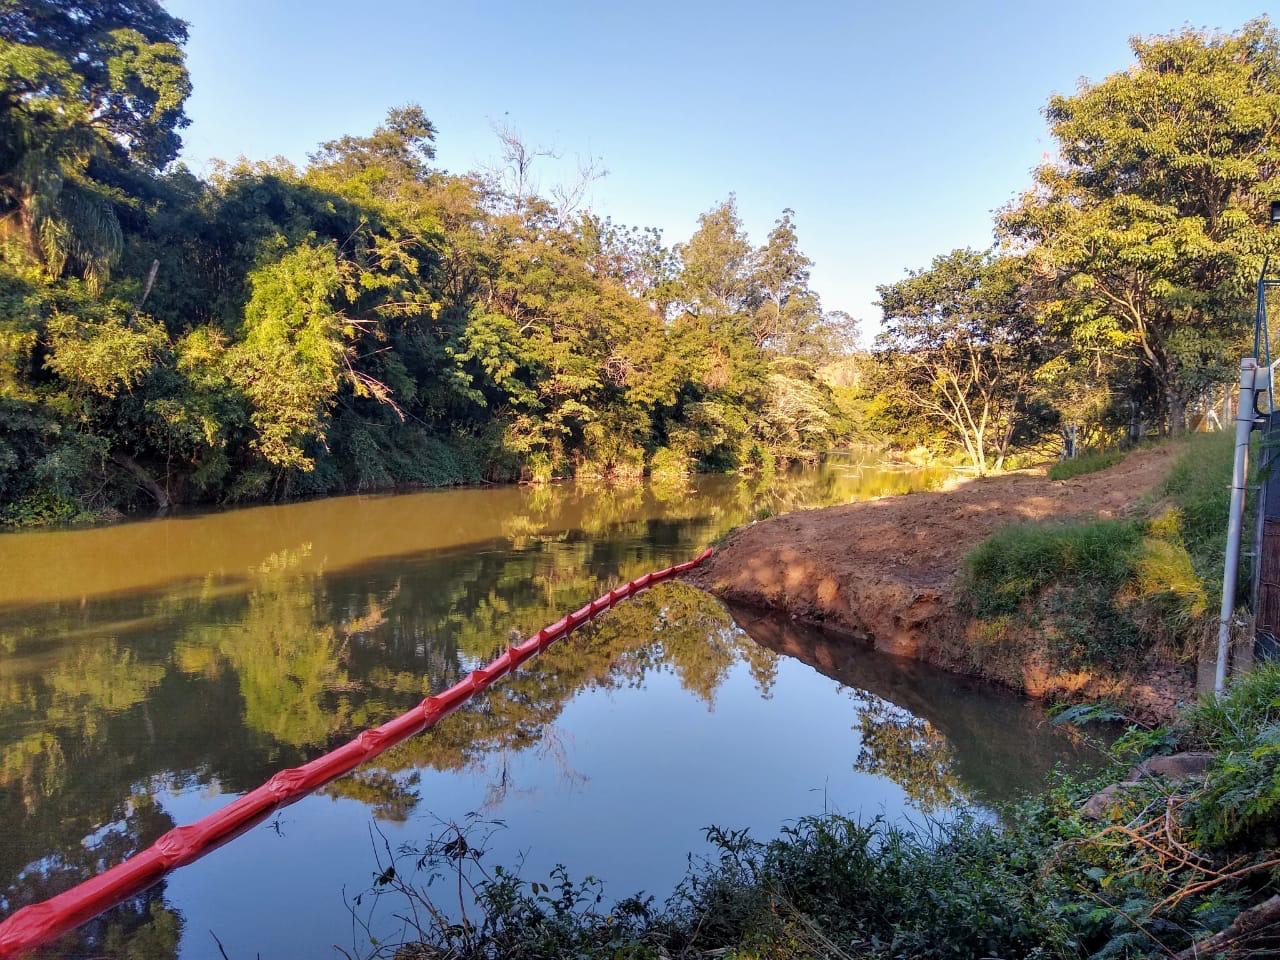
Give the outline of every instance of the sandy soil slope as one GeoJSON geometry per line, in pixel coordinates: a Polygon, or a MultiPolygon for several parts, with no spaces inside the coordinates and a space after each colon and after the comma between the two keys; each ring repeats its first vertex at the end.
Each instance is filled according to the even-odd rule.
{"type": "MultiPolygon", "coordinates": [[[[973,668],[963,651],[967,620],[954,609],[954,586],[964,555],[999,527],[1014,522],[1086,515],[1119,516],[1162,481],[1183,447],[1173,443],[1135,452],[1107,470],[1066,481],[1050,481],[1042,473],[1029,471],[959,483],[950,489],[793,513],[757,522],[734,533],[711,560],[688,576],[689,581],[727,600],[786,612],[797,620],[864,637],[884,651],[922,658],[959,671],[973,668]]],[[[1088,678],[1055,676],[1049,664],[1019,663],[1016,676],[1009,675],[1010,664],[979,671],[1035,695],[1088,685],[1088,678]]],[[[1150,700],[1154,712],[1163,712],[1164,701],[1184,694],[1182,679],[1161,676],[1148,697],[1136,690],[1138,701],[1150,700]]]]}

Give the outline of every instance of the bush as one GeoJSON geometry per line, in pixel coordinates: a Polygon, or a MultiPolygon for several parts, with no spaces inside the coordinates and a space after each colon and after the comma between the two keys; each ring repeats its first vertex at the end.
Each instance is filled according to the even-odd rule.
{"type": "Polygon", "coordinates": [[[693,461],[688,455],[676,449],[669,447],[660,447],[652,454],[649,465],[650,475],[656,479],[667,479],[682,478],[686,476],[692,471],[693,461]]]}
{"type": "Polygon", "coordinates": [[[1280,723],[1280,663],[1266,663],[1235,679],[1223,696],[1206,695],[1182,716],[1182,739],[1188,746],[1226,752],[1248,749],[1258,734],[1280,723]]]}
{"type": "Polygon", "coordinates": [[[1141,524],[1132,521],[1091,520],[1057,523],[1010,526],[998,531],[981,544],[965,559],[961,585],[971,601],[973,612],[983,619],[1017,612],[1023,603],[1035,597],[1052,583],[1069,577],[1115,591],[1131,573],[1142,534],[1141,524]]]}
{"type": "Polygon", "coordinates": [[[1207,846],[1251,844],[1273,846],[1280,842],[1280,664],[1270,662],[1235,680],[1222,697],[1207,695],[1183,717],[1183,743],[1213,750],[1217,754],[1207,773],[1204,787],[1189,804],[1186,818],[1197,842],[1207,846]]]}
{"type": "Polygon", "coordinates": [[[95,501],[93,490],[101,490],[105,452],[100,442],[73,429],[34,404],[0,398],[0,526],[43,526],[97,518],[100,507],[95,501]]]}
{"type": "Polygon", "coordinates": [[[1125,451],[1115,449],[1106,451],[1087,453],[1073,459],[1063,460],[1051,466],[1047,474],[1050,480],[1060,481],[1100,471],[1119,463],[1126,455],[1125,451]]]}
{"type": "Polygon", "coordinates": [[[673,913],[695,927],[696,945],[705,950],[731,944],[766,955],[961,958],[996,956],[1067,955],[1068,933],[1057,914],[1049,888],[1039,881],[1040,847],[1027,836],[964,815],[926,830],[896,827],[878,819],[865,823],[837,815],[803,818],[768,843],[754,842],[743,833],[708,832],[720,855],[704,872],[693,871],[673,899],[673,913]]]}
{"type": "Polygon", "coordinates": [[[474,894],[481,915],[474,923],[452,923],[438,904],[404,913],[425,918],[415,945],[388,945],[375,955],[398,958],[447,956],[467,960],[498,958],[638,958],[727,956],[797,958],[813,956],[910,957],[922,960],[972,960],[989,956],[1069,957],[1072,934],[1060,916],[1053,886],[1040,878],[1048,835],[1001,829],[988,821],[963,814],[925,830],[895,827],[879,819],[864,823],[839,815],[804,817],[769,842],[754,841],[745,831],[707,830],[716,853],[710,861],[696,862],[664,908],[639,895],[605,905],[603,886],[591,877],[575,883],[561,866],[553,870],[550,884],[525,880],[501,868],[482,868],[483,850],[471,844],[480,824],[449,828],[420,850],[402,850],[396,863],[380,863],[373,889],[355,902],[396,892],[418,904],[426,900],[426,885],[412,883],[410,863],[437,876],[457,871],[474,894]]]}

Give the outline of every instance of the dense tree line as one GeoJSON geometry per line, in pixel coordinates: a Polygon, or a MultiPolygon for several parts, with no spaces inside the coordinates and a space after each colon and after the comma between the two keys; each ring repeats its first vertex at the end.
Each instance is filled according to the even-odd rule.
{"type": "Polygon", "coordinates": [[[546,479],[576,473],[637,476],[647,470],[764,469],[777,460],[817,456],[850,428],[830,386],[816,372],[845,349],[850,320],[822,311],[788,210],[760,248],[749,242],[731,199],[708,211],[688,242],[668,248],[657,231],[625,229],[582,208],[585,182],[541,196],[529,187],[537,153],[503,130],[504,171],[457,175],[434,166],[435,128],[416,104],[393,109],[375,131],[322,143],[302,169],[283,162],[229,164],[202,180],[175,162],[190,84],[182,58],[186,27],[151,0],[8,0],[0,6],[0,508],[8,523],[62,520],[110,504],[231,501],[485,479],[546,479]]]}
{"type": "Polygon", "coordinates": [[[1280,194],[1280,38],[1265,18],[1226,34],[1190,30],[1133,41],[1134,65],[1047,105],[1057,155],[1035,171],[1032,188],[999,213],[991,251],[954,250],[879,292],[883,327],[870,353],[851,353],[852,319],[821,307],[788,210],[759,247],[745,233],[732,198],[706,212],[689,240],[669,247],[657,231],[622,227],[584,208],[588,179],[542,196],[531,186],[539,153],[501,129],[502,169],[487,173],[450,174],[435,165],[436,130],[418,105],[394,108],[374,131],[321,144],[306,164],[236,162],[199,179],[176,161],[190,84],[182,56],[187,27],[152,0],[1,0],[0,30],[0,520],[8,524],[60,521],[118,506],[269,499],[415,484],[765,468],[779,461],[814,457],[852,434],[953,451],[980,474],[1053,446],[1100,446],[1152,430],[1176,435],[1220,393],[1248,339],[1252,280],[1280,236],[1265,230],[1267,202],[1280,194]]]}
{"type": "Polygon", "coordinates": [[[1057,155],[1036,169],[1032,187],[997,216],[993,251],[955,250],[899,282],[879,287],[885,325],[876,347],[887,418],[913,414],[918,434],[956,444],[978,472],[1000,467],[1012,448],[1056,436],[1098,446],[1152,429],[1175,436],[1187,428],[1189,411],[1212,404],[1251,345],[1254,282],[1265,253],[1280,249],[1280,234],[1266,232],[1268,202],[1280,198],[1280,36],[1265,18],[1227,34],[1190,30],[1131,41],[1135,60],[1128,69],[1050,100],[1046,112],[1057,155]]]}

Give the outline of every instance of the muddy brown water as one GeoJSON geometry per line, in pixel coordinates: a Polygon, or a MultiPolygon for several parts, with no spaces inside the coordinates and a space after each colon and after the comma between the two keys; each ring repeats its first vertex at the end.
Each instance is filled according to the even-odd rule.
{"type": "MultiPolygon", "coordinates": [[[[678,486],[489,488],[350,498],[182,516],[101,528],[0,535],[0,916],[71,886],[183,824],[218,808],[285,766],[298,764],[450,683],[490,656],[512,631],[531,632],[625,578],[686,558],[733,526],[770,513],[924,488],[942,479],[929,471],[882,470],[856,455],[759,484],[708,476],[678,486]]],[[[64,940],[52,955],[205,958],[371,955],[368,927],[383,943],[407,936],[394,904],[365,897],[383,852],[439,834],[441,822],[490,822],[488,863],[522,863],[525,876],[546,881],[556,864],[604,879],[609,895],[671,892],[711,823],[771,836],[789,819],[827,809],[896,819],[1008,799],[1038,786],[1055,763],[1085,763],[1090,754],[1047,722],[1040,708],[1003,692],[749,611],[733,611],[685,584],[669,584],[618,607],[430,731],[301,802],[64,940]]]]}

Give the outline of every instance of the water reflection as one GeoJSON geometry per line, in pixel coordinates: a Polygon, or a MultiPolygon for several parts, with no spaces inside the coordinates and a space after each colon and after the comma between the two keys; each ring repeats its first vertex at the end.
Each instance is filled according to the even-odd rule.
{"type": "Polygon", "coordinates": [[[1010,692],[984,682],[937,669],[920,662],[876,652],[864,644],[850,642],[776,616],[734,606],[732,615],[748,636],[764,648],[805,663],[847,687],[857,703],[855,729],[860,738],[859,769],[895,780],[922,809],[934,809],[962,798],[995,805],[1024,795],[1043,783],[1058,763],[1076,764],[1099,758],[1067,731],[1050,723],[1044,711],[1010,692]]]}
{"type": "MultiPolygon", "coordinates": [[[[660,527],[696,519],[711,536],[759,515],[929,488],[947,477],[941,468],[893,469],[879,468],[867,453],[766,479],[702,476],[660,484],[611,485],[578,483],[533,487],[504,486],[337,498],[219,512],[194,513],[91,529],[0,534],[0,609],[52,602],[81,602],[98,596],[166,587],[179,596],[245,588],[263,567],[292,557],[306,573],[332,572],[380,559],[418,555],[425,551],[467,548],[506,539],[518,550],[526,540],[574,534],[595,536],[623,525],[651,522],[660,527]]],[[[12,639],[0,637],[0,650],[12,639]]]]}
{"type": "MultiPolygon", "coordinates": [[[[81,531],[0,537],[0,915],[45,897],[128,856],[174,825],[174,804],[210,808],[454,682],[501,647],[511,632],[529,633],[612,584],[682,558],[738,522],[765,513],[931,484],[936,476],[872,472],[853,463],[800,474],[762,486],[709,477],[678,487],[500,489],[344,499],[81,531]]],[[[623,701],[642,709],[676,694],[703,706],[679,728],[652,724],[643,733],[653,746],[697,769],[708,737],[729,743],[747,718],[782,726],[792,721],[768,702],[787,658],[798,658],[846,686],[807,694],[844,716],[858,783],[895,783],[921,807],[937,807],[962,796],[993,800],[1033,781],[1070,747],[1040,726],[1036,710],[949,677],[824,640],[820,635],[739,612],[744,631],[717,600],[674,583],[629,602],[549,651],[429,734],[400,745],[370,766],[325,788],[330,802],[350,803],[386,824],[410,824],[458,784],[477,787],[474,807],[504,814],[532,791],[598,791],[637,773],[632,764],[582,760],[585,740],[605,717],[623,701]]],[[[208,898],[171,897],[172,878],[60,944],[50,955],[163,956],[213,956],[211,942],[183,934],[183,917],[208,898]]],[[[265,910],[244,923],[263,938],[307,919],[265,910]]],[[[716,818],[719,784],[706,783],[707,811],[687,800],[700,825],[716,818]]],[[[781,814],[737,790],[732,800],[773,825],[781,814]]],[[[297,880],[287,859],[259,853],[282,886],[297,880]]],[[[815,771],[828,761],[830,743],[797,745],[815,771]]],[[[752,757],[766,778],[779,758],[752,757]]],[[[656,851],[678,868],[683,849],[656,851]]],[[[568,845],[570,834],[547,835],[549,847],[568,845]]],[[[265,842],[257,832],[236,842],[247,847],[265,842]]]]}

